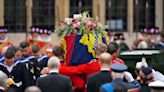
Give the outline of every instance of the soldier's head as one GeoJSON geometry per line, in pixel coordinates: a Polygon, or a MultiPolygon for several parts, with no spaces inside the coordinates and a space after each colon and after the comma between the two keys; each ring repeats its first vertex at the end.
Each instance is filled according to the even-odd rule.
{"type": "Polygon", "coordinates": [[[128,70],[127,69],[127,66],[124,64],[112,64],[111,67],[112,72],[111,75],[112,73],[112,78],[113,80],[117,78],[123,79],[124,77],[124,71],[128,70]]]}
{"type": "Polygon", "coordinates": [[[118,44],[114,42],[112,42],[108,44],[107,52],[109,53],[114,57],[118,57],[119,49],[118,51],[119,47],[118,44]]]}
{"type": "Polygon", "coordinates": [[[96,58],[100,58],[98,57],[103,53],[107,51],[107,45],[102,43],[103,44],[98,44],[95,51],[96,57],[96,58]]]}
{"type": "Polygon", "coordinates": [[[2,26],[0,26],[0,43],[3,43],[7,41],[8,39],[7,35],[6,35],[8,30],[7,29],[6,27],[2,26]]]}
{"type": "Polygon", "coordinates": [[[55,46],[53,49],[52,54],[53,52],[54,56],[59,57],[57,58],[63,59],[64,53],[65,53],[63,48],[59,46],[55,46]]]}
{"type": "Polygon", "coordinates": [[[37,58],[39,58],[40,54],[40,47],[38,45],[34,45],[33,47],[32,45],[32,55],[36,57],[37,58]]]}
{"type": "Polygon", "coordinates": [[[20,59],[21,59],[22,54],[20,50],[19,51],[19,47],[9,47],[8,50],[13,50],[15,53],[15,58],[19,60],[20,59]]]}
{"type": "Polygon", "coordinates": [[[108,53],[104,52],[106,53],[102,53],[99,58],[101,68],[109,68],[110,65],[113,57],[108,53]]]}
{"type": "Polygon", "coordinates": [[[30,50],[29,45],[29,43],[25,41],[24,41],[20,43],[20,49],[22,53],[23,56],[27,56],[28,55],[30,50]]]}
{"type": "Polygon", "coordinates": [[[5,64],[9,66],[13,65],[15,57],[15,53],[12,49],[8,49],[5,54],[5,64]]]}

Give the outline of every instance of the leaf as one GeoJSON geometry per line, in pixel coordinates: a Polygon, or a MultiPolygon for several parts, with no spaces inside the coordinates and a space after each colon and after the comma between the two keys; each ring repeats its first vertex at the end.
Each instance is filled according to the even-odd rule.
{"type": "Polygon", "coordinates": [[[65,30],[61,35],[61,37],[65,37],[67,33],[67,30],[65,30]]]}

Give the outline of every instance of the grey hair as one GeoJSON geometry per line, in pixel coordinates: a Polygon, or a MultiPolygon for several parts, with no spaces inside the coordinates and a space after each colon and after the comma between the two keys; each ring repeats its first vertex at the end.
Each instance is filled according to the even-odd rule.
{"type": "Polygon", "coordinates": [[[60,61],[58,57],[54,56],[52,56],[48,61],[48,67],[51,69],[58,69],[60,66],[60,61]]]}
{"type": "Polygon", "coordinates": [[[3,87],[5,86],[7,81],[8,77],[4,72],[0,71],[0,86],[3,87]]]}
{"type": "Polygon", "coordinates": [[[123,73],[119,73],[115,72],[112,71],[112,76],[113,80],[118,78],[123,79],[124,78],[124,74],[123,73]]]}
{"type": "Polygon", "coordinates": [[[26,88],[25,91],[26,92],[41,92],[40,88],[39,88],[36,86],[30,86],[26,88]]]}

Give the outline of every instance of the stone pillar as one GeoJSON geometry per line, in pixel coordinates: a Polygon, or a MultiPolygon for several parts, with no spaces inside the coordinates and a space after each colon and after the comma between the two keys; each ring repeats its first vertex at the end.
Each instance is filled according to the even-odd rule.
{"type": "Polygon", "coordinates": [[[64,16],[63,14],[63,19],[67,17],[69,17],[70,7],[70,0],[63,0],[64,4],[63,12],[64,16]]]}
{"type": "Polygon", "coordinates": [[[30,31],[30,27],[32,26],[32,6],[33,0],[26,0],[26,31],[30,31]]]}
{"type": "Polygon", "coordinates": [[[4,26],[4,0],[0,0],[0,26],[4,26]]]}
{"type": "Polygon", "coordinates": [[[164,14],[163,10],[164,6],[163,8],[163,3],[164,1],[162,0],[155,0],[155,24],[157,28],[158,26],[160,31],[163,30],[164,26],[163,28],[163,18],[164,20],[163,16],[163,12],[164,14]]]}
{"type": "Polygon", "coordinates": [[[59,23],[63,20],[65,19],[63,18],[69,17],[69,1],[71,0],[55,0],[55,26],[59,26],[59,23]]]}
{"type": "Polygon", "coordinates": [[[135,0],[128,0],[127,5],[127,29],[130,34],[132,34],[133,30],[134,32],[133,25],[133,1],[135,0]]]}
{"type": "Polygon", "coordinates": [[[93,5],[92,9],[93,13],[93,17],[94,17],[98,16],[102,25],[105,25],[105,6],[106,8],[105,4],[105,0],[92,0],[92,5],[93,5]]]}

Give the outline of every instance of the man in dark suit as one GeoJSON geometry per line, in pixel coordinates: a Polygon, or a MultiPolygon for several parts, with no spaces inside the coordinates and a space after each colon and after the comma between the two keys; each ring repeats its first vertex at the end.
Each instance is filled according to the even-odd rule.
{"type": "Polygon", "coordinates": [[[60,64],[60,60],[56,57],[55,56],[51,57],[48,61],[48,67],[50,71],[49,70],[49,75],[48,75],[44,77],[40,77],[37,81],[36,85],[40,88],[42,92],[72,92],[72,84],[69,78],[63,75],[60,75],[59,72],[60,64]]]}
{"type": "Polygon", "coordinates": [[[112,56],[108,53],[102,53],[99,58],[101,71],[98,72],[89,76],[88,78],[87,85],[87,92],[99,92],[99,87],[103,84],[108,83],[106,82],[111,82],[112,81],[111,74],[109,69],[111,69],[109,67],[112,60],[112,56]]]}
{"type": "Polygon", "coordinates": [[[112,74],[111,72],[112,76],[112,80],[113,79],[111,83],[107,83],[102,85],[100,88],[100,92],[127,92],[127,83],[123,82],[124,74],[123,72],[127,70],[127,66],[124,64],[112,64],[111,66],[112,74]]]}

